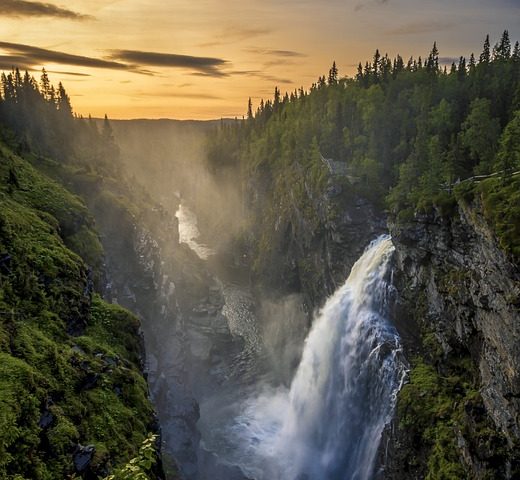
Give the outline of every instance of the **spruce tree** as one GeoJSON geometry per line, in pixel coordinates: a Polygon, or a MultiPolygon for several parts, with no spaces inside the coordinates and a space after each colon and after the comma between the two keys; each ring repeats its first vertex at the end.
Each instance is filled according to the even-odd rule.
{"type": "Polygon", "coordinates": [[[470,57],[469,64],[469,70],[471,74],[475,69],[476,65],[475,57],[473,53],[472,52],[470,57]]]}
{"type": "Polygon", "coordinates": [[[432,49],[430,53],[426,62],[426,67],[427,71],[432,72],[437,72],[439,67],[439,52],[435,41],[432,48],[432,49]]]}
{"type": "Polygon", "coordinates": [[[68,117],[72,117],[72,108],[69,97],[64,88],[61,81],[58,86],[57,108],[62,114],[68,117]]]}
{"type": "Polygon", "coordinates": [[[500,41],[494,46],[493,53],[493,59],[500,61],[505,61],[509,59],[511,55],[511,44],[508,31],[505,30],[502,36],[500,41]]]}
{"type": "Polygon", "coordinates": [[[489,33],[486,37],[484,44],[482,53],[481,54],[479,59],[479,63],[487,64],[489,63],[491,58],[490,55],[490,46],[489,33]]]}
{"type": "Polygon", "coordinates": [[[247,116],[248,120],[254,119],[253,118],[252,102],[251,97],[249,97],[248,104],[247,116]]]}
{"type": "Polygon", "coordinates": [[[377,81],[377,79],[380,73],[380,67],[381,67],[380,63],[381,57],[380,53],[378,49],[377,48],[374,54],[372,68],[372,72],[375,80],[377,81]]]}
{"type": "Polygon", "coordinates": [[[356,77],[356,79],[360,84],[363,80],[363,68],[361,62],[358,65],[356,77]]]}
{"type": "Polygon", "coordinates": [[[512,55],[512,57],[511,57],[514,62],[519,62],[520,60],[520,48],[519,43],[520,42],[516,41],[514,47],[512,55]]]}
{"type": "Polygon", "coordinates": [[[43,67],[40,82],[40,90],[42,95],[45,100],[49,101],[50,99],[50,81],[46,71],[43,67]]]}
{"type": "Polygon", "coordinates": [[[338,82],[338,71],[335,60],[332,66],[330,70],[329,69],[328,84],[331,85],[336,85],[338,82]]]}

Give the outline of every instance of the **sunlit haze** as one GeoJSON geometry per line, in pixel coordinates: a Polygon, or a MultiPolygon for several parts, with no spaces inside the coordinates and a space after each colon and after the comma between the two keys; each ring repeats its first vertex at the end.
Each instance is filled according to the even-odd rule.
{"type": "Polygon", "coordinates": [[[106,113],[112,118],[152,118],[205,119],[245,115],[249,96],[256,106],[260,100],[271,96],[276,85],[283,92],[309,86],[336,61],[341,75],[353,75],[358,62],[370,59],[376,47],[392,56],[399,53],[404,57],[427,55],[433,42],[437,41],[442,59],[447,63],[461,55],[479,54],[485,35],[489,33],[493,44],[506,28],[514,39],[520,35],[520,4],[519,0],[477,1],[430,0],[417,3],[410,0],[171,0],[164,2],[148,0],[78,0],[43,2],[19,0],[0,0],[1,29],[0,46],[0,66],[5,70],[14,65],[29,69],[37,77],[42,67],[46,68],[53,83],[63,82],[72,99],[75,112],[82,115],[100,116],[106,113]]]}

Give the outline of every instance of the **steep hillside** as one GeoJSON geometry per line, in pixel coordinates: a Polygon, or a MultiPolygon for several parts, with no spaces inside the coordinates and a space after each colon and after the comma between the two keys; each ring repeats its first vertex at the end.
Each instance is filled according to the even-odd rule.
{"type": "Polygon", "coordinates": [[[142,369],[142,348],[137,318],[125,309],[105,302],[96,291],[102,279],[103,251],[90,213],[82,201],[31,165],[32,156],[20,157],[2,141],[0,148],[0,349],[1,362],[0,389],[0,477],[5,478],[48,479],[67,478],[75,473],[84,478],[101,478],[134,457],[147,434],[157,428],[142,369]]]}

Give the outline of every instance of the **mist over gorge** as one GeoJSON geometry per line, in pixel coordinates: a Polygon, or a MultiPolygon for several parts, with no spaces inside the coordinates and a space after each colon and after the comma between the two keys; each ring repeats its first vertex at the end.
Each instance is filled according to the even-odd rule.
{"type": "MultiPolygon", "coordinates": [[[[0,42],[6,61],[29,61],[26,73],[15,66],[0,76],[0,478],[11,480],[78,478],[89,480],[313,480],[516,479],[520,474],[520,139],[520,47],[508,29],[494,39],[484,35],[480,53],[454,58],[442,57],[436,42],[423,57],[390,56],[379,50],[345,76],[336,62],[308,88],[283,88],[290,80],[269,73],[283,62],[287,70],[315,58],[296,49],[255,48],[243,42],[275,37],[271,29],[233,27],[213,37],[215,47],[239,43],[258,68],[242,70],[224,56],[167,53],[114,45],[102,59],[14,42],[0,42]],[[243,117],[199,120],[93,118],[74,114],[75,96],[62,83],[52,84],[53,73],[31,71],[42,57],[64,66],[112,70],[122,92],[138,78],[158,86],[156,91],[131,91],[136,110],[155,104],[168,69],[181,69],[190,81],[177,80],[171,98],[224,102],[219,85],[247,76],[252,92],[243,117]],[[254,79],[277,84],[272,95],[258,97],[254,79]],[[191,94],[193,84],[214,89],[191,94]]],[[[79,1],[68,9],[32,1],[9,3],[8,18],[50,16],[58,21],[104,23],[104,8],[84,14],[79,1]]],[[[352,8],[360,18],[392,2],[368,2],[352,8]]],[[[78,86],[100,80],[82,72],[55,72],[76,78],[78,86]]],[[[418,35],[417,29],[394,27],[386,36],[418,35]]],[[[323,16],[345,7],[324,7],[323,16]]]]}

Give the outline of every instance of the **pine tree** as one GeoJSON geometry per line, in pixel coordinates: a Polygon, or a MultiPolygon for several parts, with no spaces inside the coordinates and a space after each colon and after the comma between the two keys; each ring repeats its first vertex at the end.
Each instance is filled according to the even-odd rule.
{"type": "Polygon", "coordinates": [[[365,63],[364,72],[365,86],[370,83],[370,79],[372,78],[372,68],[368,61],[365,63]]]}
{"type": "Polygon", "coordinates": [[[72,117],[72,108],[69,97],[64,88],[61,81],[58,86],[57,105],[58,110],[66,116],[72,117]]]}
{"type": "Polygon", "coordinates": [[[338,71],[335,60],[330,70],[329,71],[328,80],[328,84],[331,85],[336,85],[338,82],[338,71]]]}
{"type": "Polygon", "coordinates": [[[50,81],[46,71],[43,67],[40,82],[40,90],[44,99],[48,101],[50,100],[50,81]]]}
{"type": "Polygon", "coordinates": [[[249,97],[248,104],[247,116],[248,120],[254,119],[253,118],[252,102],[251,97],[249,97]]]}
{"type": "Polygon", "coordinates": [[[475,57],[473,53],[472,52],[470,57],[469,64],[469,69],[470,73],[473,73],[475,69],[476,65],[475,57]]]}
{"type": "Polygon", "coordinates": [[[356,77],[357,82],[360,83],[362,82],[364,77],[363,76],[363,68],[361,62],[358,65],[356,77]]]}
{"type": "Polygon", "coordinates": [[[520,46],[518,41],[516,41],[514,47],[512,55],[512,57],[511,57],[514,62],[519,62],[520,60],[520,46]]]}
{"type": "Polygon", "coordinates": [[[380,73],[380,67],[381,67],[380,63],[381,57],[380,53],[378,49],[377,48],[374,54],[372,68],[372,73],[376,81],[380,73]]]}
{"type": "Polygon", "coordinates": [[[275,87],[274,94],[274,105],[277,106],[280,102],[280,100],[281,96],[280,91],[278,87],[275,87]]]}
{"type": "Polygon", "coordinates": [[[22,78],[20,72],[18,68],[15,69],[14,80],[14,85],[18,96],[22,88],[22,78]]]}
{"type": "Polygon", "coordinates": [[[461,56],[459,60],[458,73],[458,78],[462,80],[466,77],[467,72],[466,67],[466,61],[465,57],[461,56]]]}
{"type": "Polygon", "coordinates": [[[452,62],[450,70],[450,74],[456,74],[457,70],[457,66],[456,66],[455,62],[452,62]]]}
{"type": "Polygon", "coordinates": [[[481,54],[479,59],[479,63],[487,64],[489,63],[491,58],[490,55],[490,44],[489,35],[487,35],[484,43],[483,50],[481,54]]]}
{"type": "Polygon", "coordinates": [[[439,52],[435,41],[432,48],[432,49],[430,53],[426,62],[426,67],[427,71],[435,73],[438,72],[439,66],[439,52]]]}
{"type": "Polygon", "coordinates": [[[56,106],[57,102],[57,97],[55,88],[52,84],[49,91],[49,98],[48,100],[51,105],[56,106]]]}
{"type": "Polygon", "coordinates": [[[396,59],[394,59],[393,65],[392,74],[394,78],[402,71],[404,70],[404,63],[403,58],[399,55],[397,55],[396,59]]]}
{"type": "Polygon", "coordinates": [[[500,41],[494,46],[493,51],[493,59],[500,61],[505,61],[509,59],[511,55],[511,44],[508,31],[505,30],[502,36],[500,41]]]}

